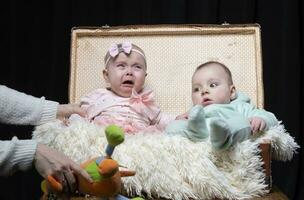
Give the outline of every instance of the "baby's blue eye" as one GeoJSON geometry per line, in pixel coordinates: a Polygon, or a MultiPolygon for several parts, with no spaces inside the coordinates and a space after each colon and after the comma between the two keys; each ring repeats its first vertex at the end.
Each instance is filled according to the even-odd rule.
{"type": "Polygon", "coordinates": [[[136,65],[132,66],[132,69],[135,71],[141,72],[144,71],[144,67],[141,65],[136,65]]]}
{"type": "Polygon", "coordinates": [[[217,86],[219,85],[216,83],[211,83],[210,86],[212,88],[216,87],[217,86]]]}
{"type": "Polygon", "coordinates": [[[201,90],[198,88],[193,88],[193,92],[199,92],[201,90]]]}
{"type": "Polygon", "coordinates": [[[140,70],[144,68],[140,65],[135,65],[135,67],[134,65],[135,69],[140,70]]]}
{"type": "Polygon", "coordinates": [[[122,64],[118,64],[118,65],[115,66],[121,68],[122,68],[126,67],[122,64]]]}

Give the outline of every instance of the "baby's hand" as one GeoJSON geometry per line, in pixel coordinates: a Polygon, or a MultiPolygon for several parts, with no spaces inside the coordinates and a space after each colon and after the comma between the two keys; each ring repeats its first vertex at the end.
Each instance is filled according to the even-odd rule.
{"type": "Polygon", "coordinates": [[[265,120],[259,117],[253,117],[249,118],[249,119],[251,127],[252,133],[255,134],[259,132],[264,130],[266,127],[266,122],[264,121],[265,120]]]}
{"type": "Polygon", "coordinates": [[[187,120],[188,118],[189,113],[187,112],[185,113],[184,113],[180,115],[179,115],[174,119],[179,120],[187,120]]]}

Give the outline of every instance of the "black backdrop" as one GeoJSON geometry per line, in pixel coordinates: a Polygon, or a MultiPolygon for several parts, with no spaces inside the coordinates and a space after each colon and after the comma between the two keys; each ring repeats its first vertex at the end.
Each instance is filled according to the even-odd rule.
{"type": "MultiPolygon", "coordinates": [[[[11,0],[1,2],[1,39],[0,48],[1,52],[0,83],[35,96],[45,96],[49,99],[64,103],[68,102],[68,95],[70,32],[73,26],[89,26],[143,24],[219,24],[226,22],[233,24],[246,23],[259,23],[262,28],[262,37],[265,97],[265,108],[275,113],[298,143],[302,146],[304,129],[303,124],[303,102],[304,73],[303,68],[303,49],[304,5],[302,0],[232,0],[228,1],[222,0],[109,0],[84,1],[70,0],[63,1],[49,0],[40,1],[36,0],[22,1],[11,0]]],[[[303,187],[303,149],[300,149],[295,158],[290,162],[273,162],[273,182],[291,199],[304,200],[303,187]]],[[[40,176],[32,170],[27,172],[20,172],[11,177],[0,178],[0,199],[38,199],[40,192],[40,176]]],[[[30,132],[33,127],[21,127],[1,125],[1,139],[9,139],[14,135],[18,134],[20,138],[30,138],[30,132]]]]}

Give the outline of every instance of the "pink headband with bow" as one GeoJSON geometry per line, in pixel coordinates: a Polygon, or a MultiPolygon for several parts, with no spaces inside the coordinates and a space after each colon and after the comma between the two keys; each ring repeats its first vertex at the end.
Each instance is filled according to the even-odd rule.
{"type": "Polygon", "coordinates": [[[108,51],[110,56],[109,56],[105,62],[105,67],[111,58],[114,58],[122,52],[126,54],[130,54],[132,50],[133,51],[136,52],[143,56],[146,61],[145,55],[142,52],[138,50],[133,48],[132,43],[128,42],[122,42],[124,43],[116,44],[112,44],[109,49],[108,51]]]}

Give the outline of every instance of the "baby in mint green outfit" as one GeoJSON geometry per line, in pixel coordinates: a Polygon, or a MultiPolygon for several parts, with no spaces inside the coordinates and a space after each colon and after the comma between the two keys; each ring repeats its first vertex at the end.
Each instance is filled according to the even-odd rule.
{"type": "Polygon", "coordinates": [[[244,94],[237,92],[232,80],[232,76],[230,70],[222,63],[211,61],[198,66],[192,77],[192,99],[194,106],[190,109],[189,113],[186,113],[181,117],[169,124],[166,128],[166,133],[173,135],[179,134],[189,138],[191,141],[201,141],[206,140],[210,137],[211,144],[216,149],[227,149],[237,143],[245,140],[249,138],[251,134],[267,130],[272,126],[278,124],[278,121],[273,114],[262,109],[257,109],[254,105],[250,104],[250,99],[244,94]]]}

